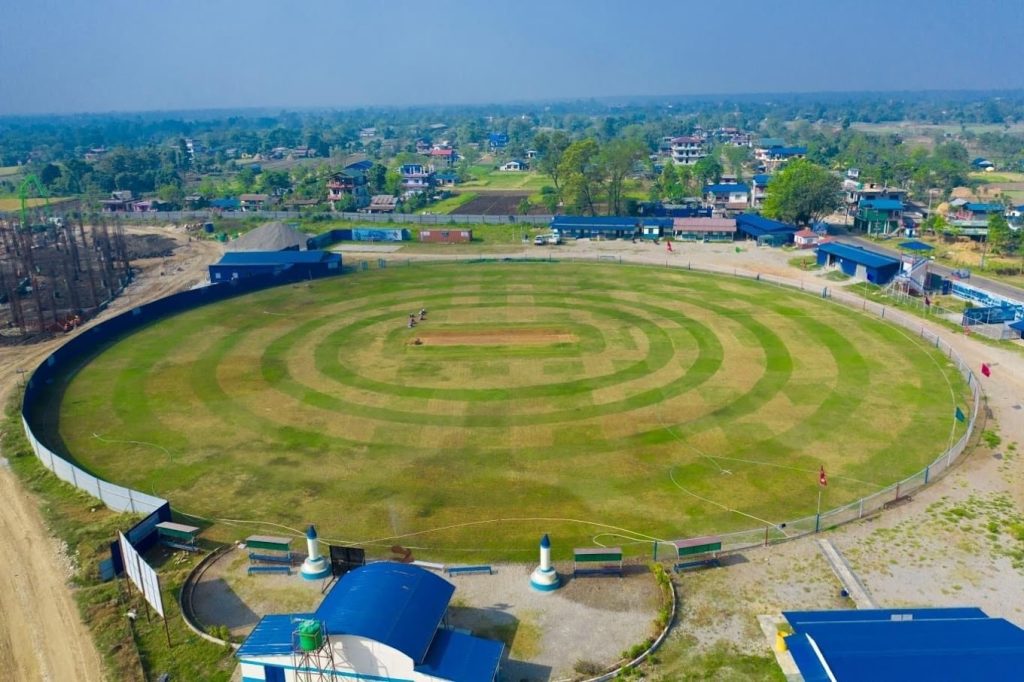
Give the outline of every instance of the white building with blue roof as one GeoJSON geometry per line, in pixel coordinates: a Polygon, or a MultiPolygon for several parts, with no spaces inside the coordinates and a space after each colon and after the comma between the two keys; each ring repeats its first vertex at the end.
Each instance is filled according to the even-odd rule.
{"type": "Polygon", "coordinates": [[[381,561],[361,567],[343,576],[329,592],[315,612],[264,616],[237,651],[243,682],[295,682],[308,679],[372,680],[376,682],[492,682],[496,679],[504,647],[501,642],[480,638],[444,627],[448,606],[455,589],[453,585],[434,573],[416,566],[381,561]]]}

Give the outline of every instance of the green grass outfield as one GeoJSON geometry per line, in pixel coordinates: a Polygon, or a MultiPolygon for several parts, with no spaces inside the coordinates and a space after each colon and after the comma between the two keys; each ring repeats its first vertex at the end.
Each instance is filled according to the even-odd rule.
{"type": "MultiPolygon", "coordinates": [[[[667,539],[752,528],[814,514],[820,464],[830,475],[823,508],[854,500],[922,468],[963,431],[953,418],[954,404],[967,405],[967,387],[948,360],[911,334],[818,298],[745,280],[640,266],[548,263],[466,263],[393,267],[269,290],[183,313],[146,328],[105,349],[55,389],[43,406],[52,443],[99,476],[169,498],[176,509],[212,519],[264,520],[297,530],[314,521],[325,540],[365,544],[376,554],[397,543],[416,548],[418,558],[530,559],[540,533],[552,533],[556,557],[565,558],[573,545],[624,544],[629,556],[649,553],[649,538],[667,539]],[[429,318],[413,330],[406,327],[407,314],[425,307],[429,318]]],[[[228,537],[259,528],[220,526],[210,532],[228,537]]]]}

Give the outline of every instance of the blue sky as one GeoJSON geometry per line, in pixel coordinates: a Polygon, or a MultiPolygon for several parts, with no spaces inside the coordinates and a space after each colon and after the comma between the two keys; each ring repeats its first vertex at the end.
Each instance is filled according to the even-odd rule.
{"type": "Polygon", "coordinates": [[[461,0],[247,0],[88,0],[0,0],[0,114],[242,107],[334,107],[466,103],[609,96],[857,90],[1015,89],[1024,87],[1020,58],[1024,2],[984,0],[771,0],[712,2],[644,0],[461,0]]]}

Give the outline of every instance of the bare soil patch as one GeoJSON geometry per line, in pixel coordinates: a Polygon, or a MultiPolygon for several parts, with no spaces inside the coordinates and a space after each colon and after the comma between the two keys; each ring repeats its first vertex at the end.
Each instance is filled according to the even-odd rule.
{"type": "Polygon", "coordinates": [[[439,330],[421,333],[417,337],[422,345],[448,346],[457,345],[543,345],[561,343],[575,343],[578,339],[574,334],[558,330],[540,329],[495,329],[487,331],[468,332],[439,330]]]}

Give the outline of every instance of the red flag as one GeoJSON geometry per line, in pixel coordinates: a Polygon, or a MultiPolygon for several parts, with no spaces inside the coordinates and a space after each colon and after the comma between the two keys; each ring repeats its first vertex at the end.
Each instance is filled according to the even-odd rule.
{"type": "Polygon", "coordinates": [[[819,486],[827,486],[827,480],[826,473],[824,469],[823,465],[821,465],[819,473],[819,486]]]}
{"type": "Polygon", "coordinates": [[[981,367],[981,371],[984,376],[989,377],[991,376],[991,371],[990,366],[986,363],[982,363],[981,367]]]}

